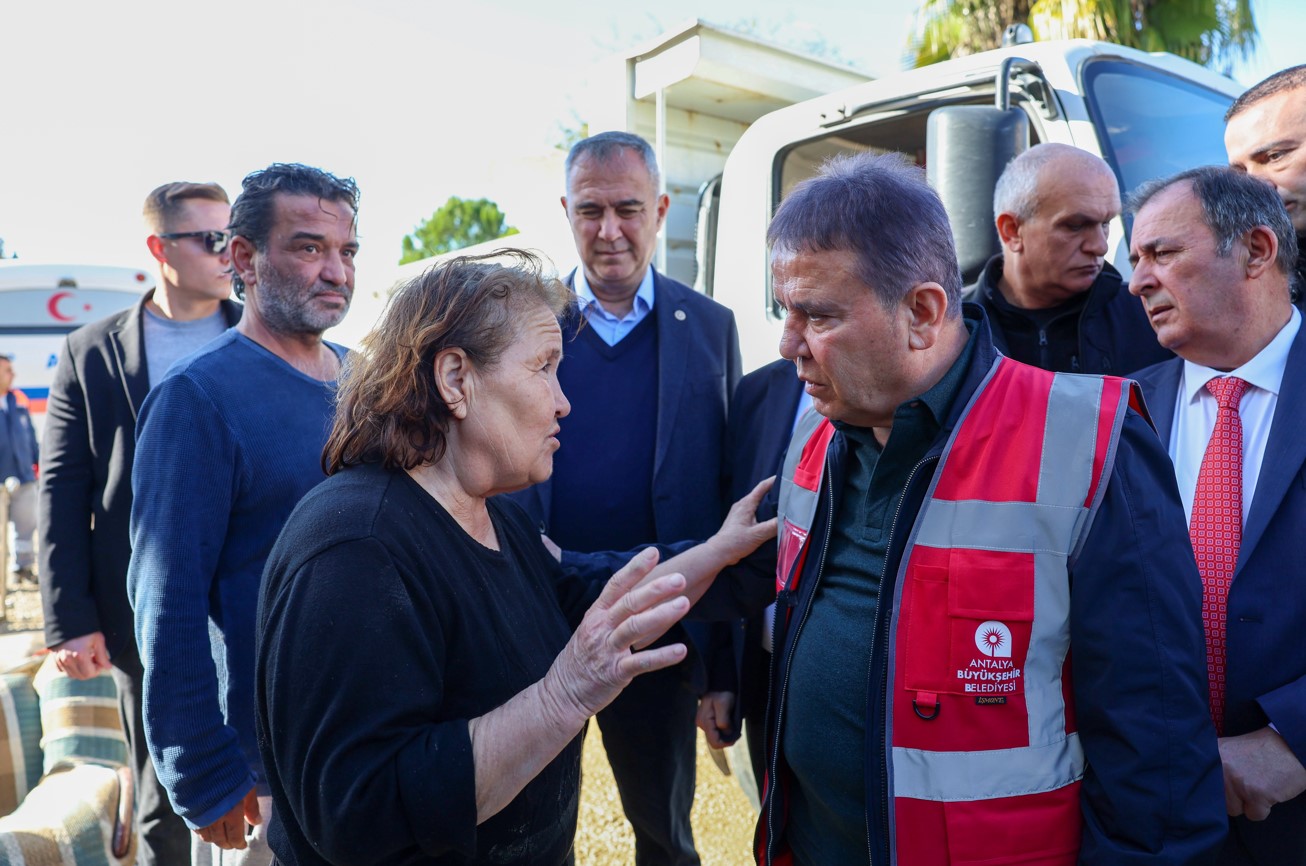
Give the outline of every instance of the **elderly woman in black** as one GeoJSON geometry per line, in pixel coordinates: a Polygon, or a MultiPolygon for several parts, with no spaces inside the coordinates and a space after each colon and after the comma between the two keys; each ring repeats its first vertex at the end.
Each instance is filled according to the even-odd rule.
{"type": "Polygon", "coordinates": [[[570,861],[577,811],[581,729],[638,674],[677,663],[687,652],[682,644],[641,650],[689,610],[720,569],[750,552],[775,529],[752,520],[761,489],[737,505],[717,536],[658,567],[652,551],[641,553],[604,585],[585,582],[561,568],[518,506],[494,495],[545,480],[551,471],[559,419],[570,410],[555,373],[564,351],[558,320],[571,296],[528,255],[513,251],[515,268],[476,258],[445,262],[401,287],[344,378],[323,464],[331,477],[304,498],[283,530],[265,571],[259,616],[257,719],[261,749],[275,803],[269,841],[282,864],[562,864],[570,861]]]}

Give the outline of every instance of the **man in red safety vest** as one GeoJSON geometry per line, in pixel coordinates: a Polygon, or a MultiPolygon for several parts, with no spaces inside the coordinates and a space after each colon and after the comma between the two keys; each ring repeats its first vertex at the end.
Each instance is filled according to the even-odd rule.
{"type": "Polygon", "coordinates": [[[834,159],[785,198],[769,230],[775,299],[787,311],[780,353],[794,362],[817,411],[800,423],[780,481],[780,535],[765,795],[755,854],[765,864],[1113,864],[1193,864],[1213,861],[1225,834],[1224,801],[1215,733],[1208,712],[1199,579],[1169,461],[1144,414],[1133,382],[1107,377],[1054,374],[1005,359],[994,348],[982,310],[959,304],[961,281],[946,213],[920,170],[895,156],[865,155],[834,159]]]}

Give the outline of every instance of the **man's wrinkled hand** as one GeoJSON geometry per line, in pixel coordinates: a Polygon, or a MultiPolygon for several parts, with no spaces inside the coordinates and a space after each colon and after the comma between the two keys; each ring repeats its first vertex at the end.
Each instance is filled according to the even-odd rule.
{"type": "Polygon", "coordinates": [[[1221,738],[1218,744],[1223,766],[1227,813],[1232,816],[1243,815],[1254,821],[1265,820],[1275,804],[1289,800],[1306,791],[1306,770],[1281,736],[1271,728],[1266,727],[1245,735],[1221,738]]]}
{"type": "Polygon", "coordinates": [[[246,825],[259,825],[262,820],[258,803],[256,788],[251,788],[244,798],[234,806],[223,817],[206,827],[194,831],[201,840],[215,845],[221,848],[242,850],[247,847],[246,836],[246,825]]]}
{"type": "Polygon", "coordinates": [[[722,733],[731,729],[731,719],[736,696],[731,692],[706,692],[700,699],[696,719],[697,726],[702,730],[709,745],[717,749],[727,748],[734,741],[723,738],[722,733]]]}
{"type": "Polygon", "coordinates": [[[61,672],[74,679],[81,680],[90,679],[111,668],[110,662],[103,633],[98,631],[79,637],[70,639],[51,648],[56,668],[61,672]]]}

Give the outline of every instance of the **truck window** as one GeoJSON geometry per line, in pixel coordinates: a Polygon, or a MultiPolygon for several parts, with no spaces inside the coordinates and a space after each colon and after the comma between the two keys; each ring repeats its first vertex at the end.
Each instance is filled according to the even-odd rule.
{"type": "Polygon", "coordinates": [[[1195,166],[1227,164],[1223,143],[1223,115],[1233,100],[1228,96],[1151,67],[1115,58],[1106,58],[1086,63],[1082,72],[1087,102],[1104,156],[1115,170],[1126,195],[1147,180],[1168,176],[1195,166]]]}
{"type": "Polygon", "coordinates": [[[801,181],[815,175],[823,162],[839,154],[872,151],[879,153],[894,151],[903,153],[923,167],[925,159],[927,112],[916,112],[840,129],[828,135],[799,144],[778,156],[779,182],[776,187],[779,194],[772,206],[778,206],[779,202],[801,181]]]}
{"type": "MultiPolygon", "coordinates": [[[[993,92],[989,90],[947,100],[931,100],[896,114],[874,118],[858,124],[856,119],[827,135],[802,142],[777,155],[775,166],[777,183],[773,186],[777,193],[772,205],[773,211],[796,184],[814,175],[825,160],[840,153],[859,153],[869,151],[878,153],[897,152],[905,154],[919,166],[925,167],[928,119],[933,110],[944,105],[991,105],[994,99],[993,92]]],[[[1030,145],[1039,143],[1038,122],[1030,124],[1030,145]]],[[[772,300],[771,313],[775,319],[783,319],[783,311],[772,300]]],[[[1013,88],[1013,103],[1018,104],[1023,96],[1013,88]]],[[[770,298],[769,272],[767,291],[770,298]]]]}
{"type": "MultiPolygon", "coordinates": [[[[775,186],[777,195],[772,208],[799,182],[814,175],[825,160],[840,153],[859,153],[869,151],[880,153],[894,151],[905,154],[921,167],[925,167],[928,118],[933,109],[946,105],[992,105],[993,93],[982,91],[964,98],[921,102],[918,107],[859,123],[856,118],[827,135],[802,142],[778,154],[776,164],[778,182],[775,186]]],[[[1031,125],[1031,145],[1038,143],[1037,122],[1031,125]]],[[[1019,92],[1013,94],[1013,99],[1019,103],[1019,92]]]]}
{"type": "MultiPolygon", "coordinates": [[[[703,182],[698,192],[696,230],[696,263],[715,262],[720,204],[721,173],[703,182]]],[[[713,268],[701,266],[697,267],[694,288],[709,297],[714,296],[713,268]]]]}

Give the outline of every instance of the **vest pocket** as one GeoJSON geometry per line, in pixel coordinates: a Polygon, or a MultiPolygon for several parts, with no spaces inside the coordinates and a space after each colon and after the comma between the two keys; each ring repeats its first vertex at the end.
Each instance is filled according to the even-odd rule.
{"type": "Polygon", "coordinates": [[[903,598],[900,627],[906,638],[903,655],[903,687],[910,692],[963,695],[971,697],[1023,695],[1023,665],[1029,645],[1033,615],[1034,569],[1033,554],[970,550],[947,550],[918,547],[913,554],[903,598]]]}
{"type": "Polygon", "coordinates": [[[1032,554],[1006,551],[952,549],[950,553],[948,608],[951,692],[975,698],[995,698],[1010,697],[1024,694],[1023,669],[1030,641],[1034,609],[1034,560],[1032,554]]]}
{"type": "Polygon", "coordinates": [[[956,866],[996,866],[1000,864],[1020,864],[1024,866],[1073,866],[1077,862],[1082,830],[1079,806],[1079,782],[1066,787],[1043,793],[989,800],[943,803],[950,865],[956,866]]]}

